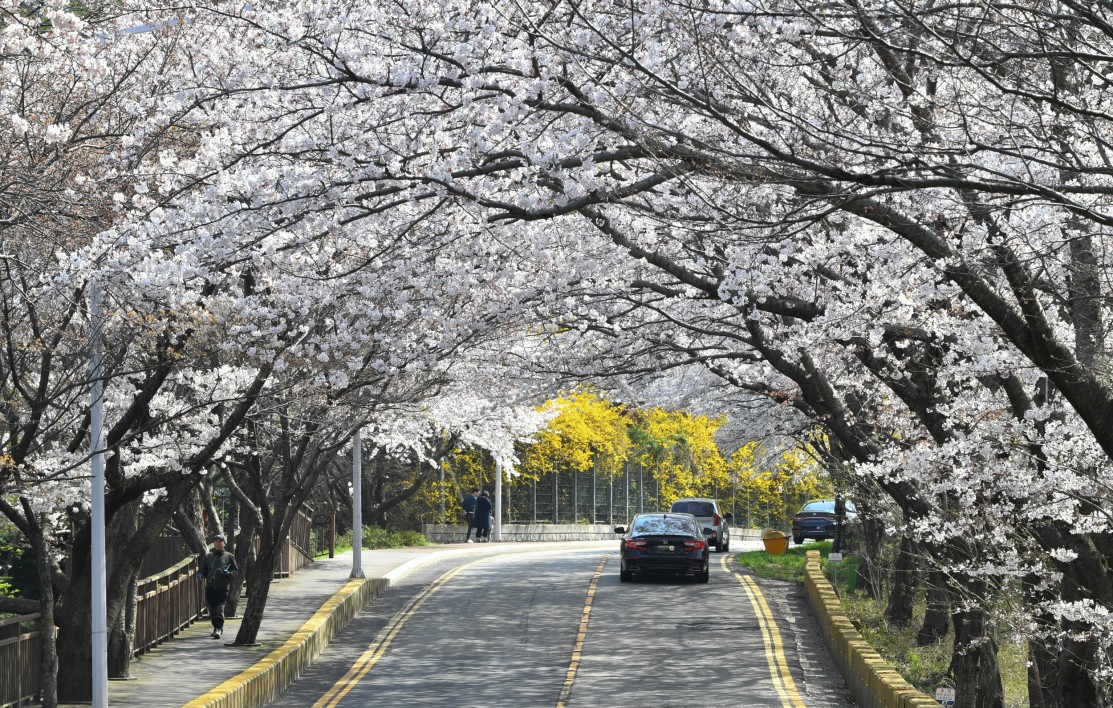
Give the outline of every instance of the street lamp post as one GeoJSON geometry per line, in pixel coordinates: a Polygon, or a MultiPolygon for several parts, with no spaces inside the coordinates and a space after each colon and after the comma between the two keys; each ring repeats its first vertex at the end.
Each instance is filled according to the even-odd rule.
{"type": "Polygon", "coordinates": [[[361,458],[361,441],[360,430],[356,429],[353,439],[353,474],[352,481],[353,527],[353,563],[350,578],[364,578],[361,555],[362,547],[362,481],[361,458]]]}
{"type": "Polygon", "coordinates": [[[501,516],[502,506],[502,465],[500,461],[496,460],[495,489],[494,498],[494,517],[493,538],[495,542],[501,541],[502,520],[501,516]]]}
{"type": "Polygon", "coordinates": [[[103,382],[101,366],[101,328],[102,324],[101,297],[99,286],[94,279],[90,281],[90,324],[91,330],[90,393],[91,397],[90,428],[91,473],[91,597],[92,705],[96,708],[105,708],[108,704],[107,683],[106,561],[105,556],[105,514],[104,503],[105,481],[105,465],[103,451],[103,382]]]}

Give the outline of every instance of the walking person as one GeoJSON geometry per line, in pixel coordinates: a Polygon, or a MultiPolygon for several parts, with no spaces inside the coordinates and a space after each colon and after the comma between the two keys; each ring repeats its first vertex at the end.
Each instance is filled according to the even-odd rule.
{"type": "Polygon", "coordinates": [[[477,500],[476,505],[474,519],[474,523],[476,531],[476,542],[489,542],[492,518],[491,514],[493,506],[488,492],[483,490],[477,500]]]}
{"type": "Polygon", "coordinates": [[[211,637],[218,640],[221,636],[224,624],[224,605],[227,599],[231,577],[239,571],[233,554],[225,550],[225,537],[219,534],[214,537],[212,550],[203,556],[199,576],[206,580],[205,599],[213,629],[211,637]]]}
{"type": "Polygon", "coordinates": [[[475,489],[469,494],[464,496],[461,504],[466,516],[467,532],[465,539],[465,543],[472,543],[471,536],[474,523],[477,500],[480,494],[480,489],[475,489]]]}

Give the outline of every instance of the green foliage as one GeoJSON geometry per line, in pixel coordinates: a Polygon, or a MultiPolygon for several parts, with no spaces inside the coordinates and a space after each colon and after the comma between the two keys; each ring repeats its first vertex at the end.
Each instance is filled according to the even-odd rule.
{"type": "Polygon", "coordinates": [[[423,534],[417,531],[403,531],[398,534],[400,536],[403,546],[410,547],[430,545],[429,543],[423,534]]]}
{"type": "MultiPolygon", "coordinates": [[[[334,540],[334,552],[337,554],[352,550],[352,532],[348,531],[344,533],[337,534],[334,540]]],[[[314,560],[318,560],[329,557],[327,549],[314,555],[314,560]]]]}
{"type": "Polygon", "coordinates": [[[363,547],[371,549],[382,548],[399,548],[411,546],[421,546],[428,545],[428,542],[420,532],[412,531],[392,532],[376,526],[371,526],[363,528],[363,547]]]}
{"type": "Polygon", "coordinates": [[[0,576],[0,596],[13,597],[18,596],[25,599],[35,600],[39,598],[38,579],[35,557],[13,524],[0,524],[0,569],[4,574],[0,576]]]}

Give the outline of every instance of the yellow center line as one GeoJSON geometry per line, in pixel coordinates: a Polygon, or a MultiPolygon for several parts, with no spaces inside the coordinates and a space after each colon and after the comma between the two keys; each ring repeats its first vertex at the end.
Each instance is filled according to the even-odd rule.
{"type": "Polygon", "coordinates": [[[454,568],[446,572],[412,598],[405,605],[376,636],[368,648],[353,664],[343,677],[336,682],[318,701],[313,704],[313,708],[334,708],[362,679],[388,650],[390,643],[417,609],[434,593],[460,572],[490,558],[482,558],[454,568]]]}
{"type": "Polygon", "coordinates": [[[721,558],[721,564],[724,570],[735,577],[741,584],[758,618],[765,647],[765,654],[774,686],[785,708],[805,708],[805,704],[796,687],[784,655],[782,638],[771,610],[759,586],[750,578],[731,571],[728,566],[728,557],[725,553],[721,558]]]}
{"type": "Polygon", "coordinates": [[[589,624],[593,601],[599,581],[605,566],[611,555],[607,554],[602,559],[597,567],[589,585],[573,649],[570,663],[566,673],[566,677],[556,704],[556,708],[566,708],[582,657],[582,652],[589,624]]]}

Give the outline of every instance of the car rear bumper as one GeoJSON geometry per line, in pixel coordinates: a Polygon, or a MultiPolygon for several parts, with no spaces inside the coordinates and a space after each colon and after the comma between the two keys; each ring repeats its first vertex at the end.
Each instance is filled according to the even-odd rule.
{"type": "Polygon", "coordinates": [[[822,528],[811,527],[807,528],[792,528],[792,535],[795,537],[803,537],[817,540],[830,539],[834,539],[834,527],[822,528]]]}
{"type": "Polygon", "coordinates": [[[693,574],[701,572],[708,561],[701,558],[655,558],[646,556],[638,558],[626,558],[625,563],[625,568],[628,572],[637,573],[688,573],[693,574]]]}

